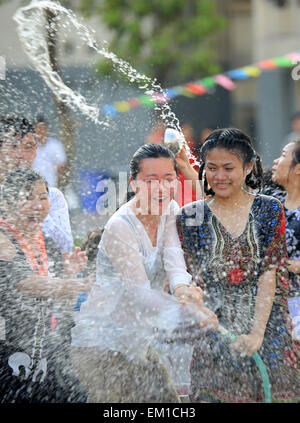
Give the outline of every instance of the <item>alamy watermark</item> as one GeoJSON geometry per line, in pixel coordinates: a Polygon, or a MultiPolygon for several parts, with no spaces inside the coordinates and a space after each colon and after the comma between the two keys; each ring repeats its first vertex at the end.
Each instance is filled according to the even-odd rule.
{"type": "MultiPolygon", "coordinates": [[[[155,180],[150,181],[134,180],[135,196],[136,202],[140,210],[141,214],[161,215],[163,207],[165,215],[175,214],[175,210],[167,207],[169,203],[175,196],[179,197],[181,203],[186,204],[191,202],[191,193],[192,181],[186,180],[182,182],[176,179],[172,181],[164,180],[159,181],[155,180]]],[[[111,215],[119,209],[127,200],[127,193],[133,190],[129,188],[127,172],[120,172],[117,180],[113,180],[109,178],[100,180],[97,185],[95,190],[99,195],[96,204],[96,212],[100,215],[111,215]]],[[[186,221],[184,222],[189,226],[197,226],[201,225],[203,218],[203,202],[198,202],[189,205],[185,210],[186,221]]],[[[196,197],[199,199],[203,198],[203,191],[199,183],[196,186],[196,197]]]]}
{"type": "Polygon", "coordinates": [[[6,62],[5,57],[1,56],[0,57],[0,80],[5,80],[6,76],[6,62]]]}

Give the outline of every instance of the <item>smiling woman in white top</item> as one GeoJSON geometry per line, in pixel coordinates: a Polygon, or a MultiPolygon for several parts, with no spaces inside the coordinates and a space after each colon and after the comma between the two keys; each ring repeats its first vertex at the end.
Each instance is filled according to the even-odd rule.
{"type": "Polygon", "coordinates": [[[97,270],[97,280],[76,318],[76,326],[72,329],[73,364],[88,394],[89,402],[178,402],[179,398],[171,380],[157,353],[157,349],[164,346],[169,342],[169,357],[188,340],[189,336],[200,332],[199,327],[210,323],[217,324],[216,316],[202,306],[202,290],[191,285],[191,276],[187,271],[175,224],[176,214],[179,208],[173,199],[177,181],[176,165],[174,155],[165,146],[154,144],[146,144],[135,153],[131,162],[131,174],[130,183],[135,195],[132,199],[125,204],[111,217],[106,226],[99,247],[97,270]],[[203,322],[203,312],[207,312],[209,316],[203,322]],[[167,293],[168,280],[172,296],[167,293]]]}

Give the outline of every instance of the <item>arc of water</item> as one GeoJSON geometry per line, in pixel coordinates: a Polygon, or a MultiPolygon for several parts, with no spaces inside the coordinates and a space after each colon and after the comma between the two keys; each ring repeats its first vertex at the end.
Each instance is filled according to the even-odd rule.
{"type": "Polygon", "coordinates": [[[53,71],[51,67],[47,42],[44,33],[45,24],[46,24],[44,11],[48,9],[58,15],[69,17],[77,30],[89,44],[93,42],[92,35],[87,40],[87,34],[84,27],[79,23],[77,19],[73,19],[72,14],[60,5],[56,3],[47,1],[38,1],[34,0],[27,6],[17,10],[13,18],[17,24],[17,31],[21,42],[25,52],[41,75],[48,86],[53,92],[59,100],[65,103],[74,110],[78,109],[96,123],[103,123],[98,121],[99,111],[96,107],[88,105],[84,97],[65,85],[62,79],[57,72],[53,71]]]}
{"type": "MultiPolygon", "coordinates": [[[[176,129],[181,132],[179,121],[168,105],[168,98],[166,93],[156,81],[140,73],[127,62],[119,58],[113,53],[104,48],[99,48],[91,30],[81,23],[72,11],[66,9],[56,2],[47,0],[33,0],[29,5],[18,9],[14,15],[14,19],[17,24],[17,31],[21,42],[26,53],[49,87],[58,98],[69,106],[74,110],[79,110],[85,115],[97,124],[108,125],[107,121],[99,121],[99,108],[89,105],[84,97],[71,89],[65,85],[61,77],[51,68],[48,50],[47,42],[44,35],[45,19],[45,10],[50,10],[55,14],[64,18],[64,25],[67,26],[73,25],[77,33],[89,47],[93,48],[99,54],[110,60],[119,71],[128,77],[130,82],[136,82],[141,90],[147,94],[153,96],[159,92],[162,99],[155,107],[160,113],[160,117],[167,126],[176,129]]],[[[187,151],[191,151],[186,143],[185,143],[187,151]]]]}

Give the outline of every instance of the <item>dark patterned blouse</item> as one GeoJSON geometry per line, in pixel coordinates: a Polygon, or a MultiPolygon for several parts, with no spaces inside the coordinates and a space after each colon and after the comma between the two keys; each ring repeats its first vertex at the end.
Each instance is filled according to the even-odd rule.
{"type": "MultiPolygon", "coordinates": [[[[273,268],[277,269],[276,292],[262,347],[259,352],[269,372],[274,400],[300,399],[299,345],[294,345],[290,335],[291,321],[288,311],[287,300],[289,284],[286,268],[285,216],[281,203],[274,198],[257,194],[254,199],[245,229],[240,236],[233,238],[203,201],[194,202],[183,207],[177,219],[178,232],[185,255],[188,268],[194,280],[204,291],[207,304],[217,315],[220,323],[236,335],[247,334],[251,331],[259,278],[264,272],[273,268]]],[[[220,333],[209,331],[195,347],[191,372],[191,397],[193,401],[210,398],[217,401],[248,402],[262,402],[264,398],[262,380],[253,359],[242,356],[231,348],[229,343],[220,333]]]]}

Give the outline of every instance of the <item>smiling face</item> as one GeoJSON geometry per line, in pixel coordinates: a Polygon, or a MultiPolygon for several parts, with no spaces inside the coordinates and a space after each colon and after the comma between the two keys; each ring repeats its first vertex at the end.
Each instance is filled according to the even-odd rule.
{"type": "Polygon", "coordinates": [[[44,221],[48,214],[50,209],[50,205],[48,196],[48,192],[45,183],[42,181],[37,181],[31,187],[30,194],[20,192],[17,202],[15,210],[10,216],[18,230],[25,235],[32,235],[38,233],[42,226],[44,221]]]}
{"type": "Polygon", "coordinates": [[[177,185],[177,177],[173,160],[169,158],[162,158],[148,158],[141,160],[138,173],[136,179],[131,181],[131,186],[136,194],[136,199],[142,214],[161,215],[167,208],[170,200],[174,198],[177,185]]]}
{"type": "Polygon", "coordinates": [[[295,143],[293,142],[286,145],[283,149],[280,157],[274,160],[272,170],[272,180],[278,184],[286,187],[294,171],[298,169],[295,167],[290,168],[293,160],[293,152],[295,148],[295,143]]]}
{"type": "Polygon", "coordinates": [[[252,163],[243,165],[243,161],[235,152],[222,148],[214,148],[207,153],[205,164],[205,170],[207,181],[209,185],[215,193],[215,197],[226,198],[232,197],[240,193],[243,187],[246,176],[251,172],[253,165],[252,163]]]}

